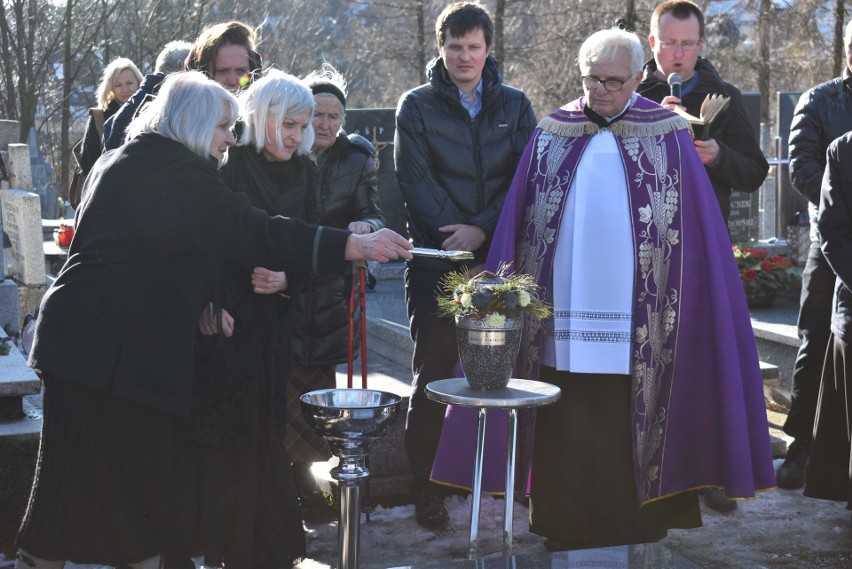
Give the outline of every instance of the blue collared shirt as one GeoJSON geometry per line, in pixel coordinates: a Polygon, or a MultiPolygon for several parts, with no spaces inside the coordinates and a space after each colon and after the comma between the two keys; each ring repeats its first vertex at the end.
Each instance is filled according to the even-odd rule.
{"type": "Polygon", "coordinates": [[[467,95],[463,90],[459,89],[460,101],[462,105],[468,112],[471,118],[475,118],[482,108],[482,101],[483,85],[481,78],[474,92],[473,101],[469,100],[467,95]]]}

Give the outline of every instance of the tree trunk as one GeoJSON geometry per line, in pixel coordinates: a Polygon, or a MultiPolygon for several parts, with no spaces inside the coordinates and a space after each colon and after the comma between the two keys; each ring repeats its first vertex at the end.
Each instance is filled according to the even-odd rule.
{"type": "Polygon", "coordinates": [[[0,63],[2,63],[2,71],[6,90],[5,97],[5,118],[12,120],[17,120],[18,115],[17,110],[17,98],[16,83],[14,74],[15,64],[13,51],[9,44],[13,42],[6,10],[6,4],[0,5],[0,63]]]}
{"type": "Polygon", "coordinates": [[[843,69],[846,65],[845,50],[844,26],[843,25],[845,13],[845,0],[836,0],[834,12],[835,17],[835,21],[833,33],[833,76],[836,77],[841,75],[843,69]]]}
{"type": "Polygon", "coordinates": [[[418,43],[418,52],[419,64],[418,69],[420,77],[420,84],[425,84],[427,81],[426,70],[426,66],[428,62],[427,55],[426,37],[425,30],[424,0],[418,0],[416,6],[417,37],[418,43]]]}
{"type": "Polygon", "coordinates": [[[73,10],[75,4],[74,0],[67,0],[63,22],[64,27],[63,34],[63,66],[62,99],[60,138],[61,160],[59,183],[59,195],[65,200],[69,199],[68,192],[72,162],[70,149],[71,145],[69,138],[70,122],[70,102],[73,78],[70,70],[73,64],[73,55],[71,45],[73,10]]]}
{"type": "Polygon", "coordinates": [[[492,46],[493,53],[498,63],[498,69],[502,76],[504,68],[504,25],[506,5],[506,0],[497,0],[494,15],[494,27],[492,46]]]}
{"type": "Polygon", "coordinates": [[[636,31],[636,27],[637,19],[636,13],[635,0],[627,0],[627,2],[624,19],[624,29],[628,31],[636,31]]]}
{"type": "Polygon", "coordinates": [[[758,79],[758,89],[761,96],[760,109],[760,121],[763,123],[770,123],[769,111],[770,95],[770,56],[771,18],[772,0],[760,0],[760,6],[758,18],[758,59],[757,63],[758,79]]]}

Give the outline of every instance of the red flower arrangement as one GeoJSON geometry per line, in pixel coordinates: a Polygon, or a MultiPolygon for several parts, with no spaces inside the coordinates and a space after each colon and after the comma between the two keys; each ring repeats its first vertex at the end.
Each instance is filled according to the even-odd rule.
{"type": "Polygon", "coordinates": [[[778,255],[770,257],[765,249],[735,245],[733,251],[745,293],[751,295],[791,288],[793,283],[792,261],[784,255],[778,255]]]}

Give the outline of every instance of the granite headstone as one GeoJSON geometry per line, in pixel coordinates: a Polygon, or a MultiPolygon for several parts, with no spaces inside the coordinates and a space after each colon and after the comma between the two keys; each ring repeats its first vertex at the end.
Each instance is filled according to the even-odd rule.
{"type": "Polygon", "coordinates": [[[781,155],[777,157],[782,159],[777,171],[780,177],[779,192],[776,198],[776,235],[780,237],[786,236],[788,232],[787,228],[791,221],[797,219],[799,212],[807,212],[808,203],[806,199],[794,189],[790,181],[789,168],[786,162],[788,158],[788,144],[791,123],[796,105],[802,93],[786,92],[777,92],[777,115],[776,120],[781,151],[781,155]]]}
{"type": "Polygon", "coordinates": [[[10,239],[15,262],[12,275],[22,284],[36,286],[45,286],[45,264],[43,244],[43,235],[41,219],[41,204],[39,195],[19,189],[10,189],[0,192],[0,207],[2,207],[2,218],[3,228],[10,239]]]}
{"type": "Polygon", "coordinates": [[[20,142],[20,122],[13,120],[0,119],[0,150],[5,151],[10,143],[16,143],[20,142]]]}
{"type": "Polygon", "coordinates": [[[31,191],[39,195],[41,202],[42,218],[53,219],[59,217],[58,198],[58,188],[51,183],[52,167],[44,158],[40,150],[36,129],[31,129],[26,143],[29,149],[32,183],[31,191]]]}
{"type": "MultiPolygon", "coordinates": [[[[758,191],[748,193],[734,190],[730,199],[731,210],[728,222],[728,227],[732,242],[736,243],[758,238],[760,225],[759,217],[760,203],[760,195],[758,191]]],[[[754,135],[755,140],[760,141],[760,93],[743,93],[743,102],[748,119],[754,135]]]]}
{"type": "Polygon", "coordinates": [[[32,174],[30,163],[30,158],[29,149],[27,144],[13,143],[8,144],[8,157],[6,161],[6,165],[9,177],[9,184],[11,189],[17,189],[30,191],[33,187],[32,174]]]}

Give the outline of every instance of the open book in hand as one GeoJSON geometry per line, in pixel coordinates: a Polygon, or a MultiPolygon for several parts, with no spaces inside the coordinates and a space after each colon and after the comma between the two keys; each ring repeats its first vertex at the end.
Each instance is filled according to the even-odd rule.
{"type": "Polygon", "coordinates": [[[708,94],[705,98],[700,109],[700,117],[695,117],[676,105],[673,110],[688,121],[693,134],[693,138],[703,140],[711,139],[711,134],[713,122],[727,107],[730,101],[729,97],[718,94],[708,94]]]}

